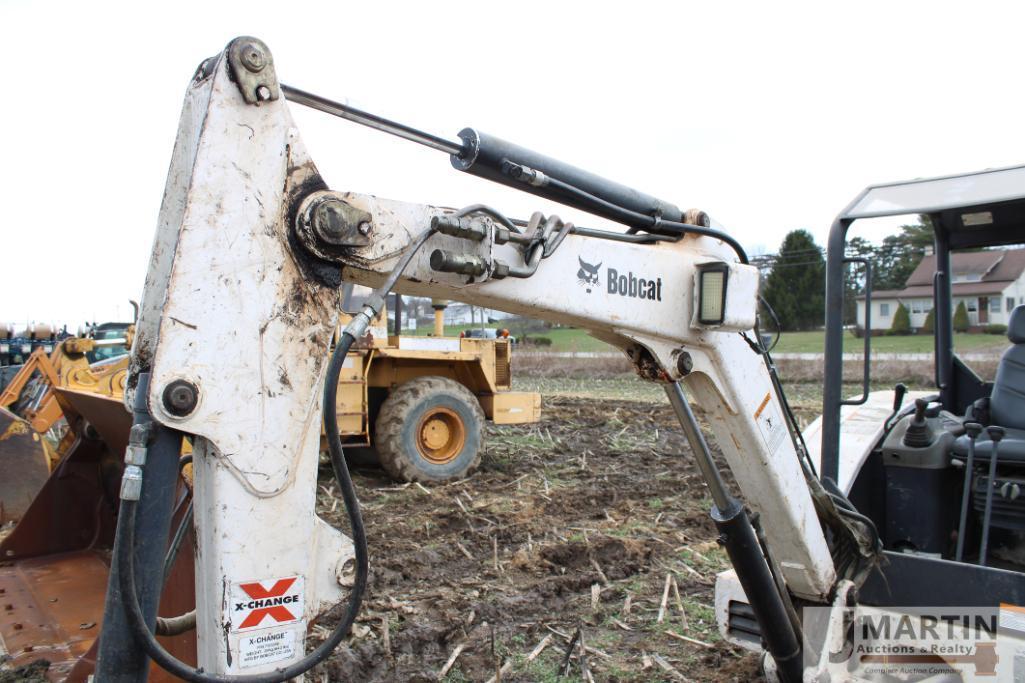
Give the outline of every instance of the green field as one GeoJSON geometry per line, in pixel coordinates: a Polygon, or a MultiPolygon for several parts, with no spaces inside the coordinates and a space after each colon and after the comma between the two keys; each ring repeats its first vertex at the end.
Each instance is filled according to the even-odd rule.
{"type": "MultiPolygon", "coordinates": [[[[528,337],[546,337],[552,340],[551,347],[538,347],[538,349],[560,352],[589,352],[612,351],[611,347],[591,337],[583,330],[572,328],[553,328],[545,331],[527,333],[528,337]]],[[[933,349],[933,336],[924,334],[904,336],[884,336],[872,338],[871,345],[873,353],[931,353],[933,349]]],[[[778,353],[822,353],[824,349],[824,331],[784,332],[774,351],[778,353]]],[[[1009,345],[1004,335],[979,334],[955,334],[955,350],[963,352],[1003,351],[1009,345]]],[[[844,338],[845,352],[858,352],[862,350],[864,341],[847,332],[844,338]]],[[[452,325],[445,328],[447,336],[458,336],[460,332],[469,329],[470,325],[452,325]]],[[[523,336],[515,321],[509,321],[505,325],[513,335],[523,336]]],[[[422,326],[412,334],[425,335],[432,332],[432,327],[422,326]]],[[[491,328],[502,328],[503,323],[491,323],[484,326],[491,328]]]]}
{"type": "MultiPolygon", "coordinates": [[[[932,335],[921,334],[905,336],[890,336],[872,337],[871,348],[874,353],[932,353],[934,341],[932,335]]],[[[778,353],[794,352],[819,353],[824,352],[824,330],[803,332],[784,332],[774,351],[778,353]]],[[[1001,351],[1008,346],[1007,338],[1002,335],[978,334],[955,334],[954,344],[957,351],[1001,351]]],[[[849,352],[859,352],[863,349],[864,339],[858,339],[848,331],[844,336],[844,351],[849,352]]]]}

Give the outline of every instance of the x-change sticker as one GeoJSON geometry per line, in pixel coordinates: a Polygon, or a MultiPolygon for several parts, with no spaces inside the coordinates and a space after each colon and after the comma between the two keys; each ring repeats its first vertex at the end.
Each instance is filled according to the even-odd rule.
{"type": "Polygon", "coordinates": [[[246,668],[269,664],[280,661],[292,659],[298,654],[298,647],[300,640],[295,629],[286,629],[274,631],[262,631],[240,636],[238,642],[239,664],[240,668],[246,668]]]}
{"type": "Polygon", "coordinates": [[[230,602],[227,606],[231,630],[235,632],[299,622],[304,615],[304,581],[302,576],[292,576],[281,578],[233,583],[230,602]]]}

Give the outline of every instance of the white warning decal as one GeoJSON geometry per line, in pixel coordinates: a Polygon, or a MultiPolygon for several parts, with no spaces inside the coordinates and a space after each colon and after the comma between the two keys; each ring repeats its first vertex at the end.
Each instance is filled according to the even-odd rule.
{"type": "Polygon", "coordinates": [[[771,402],[771,393],[767,393],[757,409],[754,413],[754,417],[770,455],[775,453],[782,443],[787,434],[787,430],[782,418],[771,402]]]}
{"type": "Polygon", "coordinates": [[[268,664],[297,657],[299,641],[296,630],[282,630],[271,632],[266,631],[244,635],[239,640],[239,666],[245,668],[268,664]]]}
{"type": "Polygon", "coordinates": [[[232,631],[240,631],[281,625],[299,622],[304,616],[304,581],[302,576],[290,576],[259,581],[250,581],[233,583],[226,621],[230,623],[232,631]]]}

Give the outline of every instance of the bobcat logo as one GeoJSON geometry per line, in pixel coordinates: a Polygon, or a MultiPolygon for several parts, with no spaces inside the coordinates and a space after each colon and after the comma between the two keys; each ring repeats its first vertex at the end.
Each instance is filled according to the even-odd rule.
{"type": "Polygon", "coordinates": [[[587,293],[591,293],[591,286],[598,287],[600,284],[598,272],[601,267],[602,261],[595,265],[590,264],[584,261],[578,256],[578,260],[581,266],[577,273],[578,281],[581,285],[585,287],[587,293]]]}

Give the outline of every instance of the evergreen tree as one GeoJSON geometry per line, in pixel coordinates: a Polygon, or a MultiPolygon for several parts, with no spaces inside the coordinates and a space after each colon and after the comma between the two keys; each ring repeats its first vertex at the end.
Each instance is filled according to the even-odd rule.
{"type": "Polygon", "coordinates": [[[921,215],[917,224],[902,225],[900,233],[886,237],[881,245],[875,248],[873,288],[883,290],[903,289],[907,279],[919,264],[926,248],[933,244],[934,235],[929,216],[921,215]]]}
{"type": "Polygon", "coordinates": [[[966,332],[970,326],[970,322],[966,306],[963,300],[957,306],[953,319],[953,327],[956,332],[966,332]]]}
{"type": "Polygon", "coordinates": [[[824,318],[825,268],[822,252],[808,231],[800,229],[789,232],[783,242],[764,286],[763,294],[776,313],[784,330],[802,330],[813,329],[822,325],[824,318]]]}
{"type": "Polygon", "coordinates": [[[922,326],[921,331],[927,334],[933,334],[935,327],[935,310],[933,307],[928,313],[922,326]]]}
{"type": "MultiPolygon", "coordinates": [[[[845,279],[844,324],[855,324],[857,320],[857,296],[865,291],[865,269],[861,264],[851,263],[846,266],[845,279]]],[[[863,237],[854,237],[847,242],[845,253],[846,257],[860,257],[867,258],[872,263],[875,259],[875,247],[863,237]]]]}
{"type": "Polygon", "coordinates": [[[908,335],[911,331],[909,310],[903,304],[898,304],[890,328],[889,333],[893,335],[908,335]]]}

